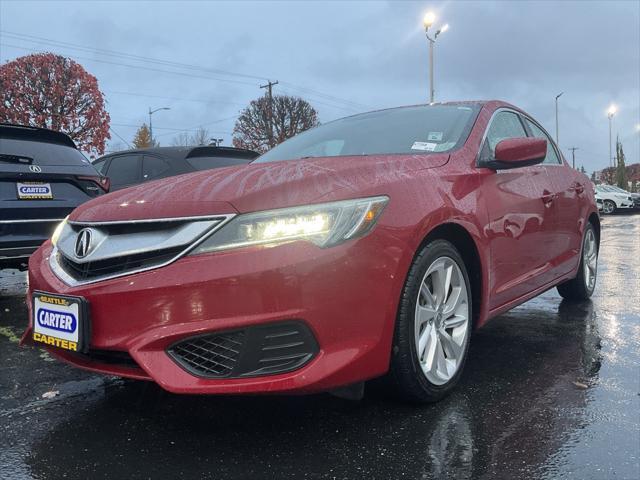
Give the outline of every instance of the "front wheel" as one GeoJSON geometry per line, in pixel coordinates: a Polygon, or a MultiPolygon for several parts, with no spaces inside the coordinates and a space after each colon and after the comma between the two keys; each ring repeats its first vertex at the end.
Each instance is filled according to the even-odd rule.
{"type": "Polygon", "coordinates": [[[576,277],[557,286],[557,290],[562,297],[568,300],[586,300],[590,298],[595,288],[597,276],[598,244],[594,228],[591,223],[587,223],[583,237],[581,258],[580,263],[576,277]]]}
{"type": "Polygon", "coordinates": [[[465,265],[458,251],[449,241],[437,240],[430,243],[416,256],[406,281],[400,305],[394,337],[393,353],[389,375],[396,392],[406,400],[420,402],[432,402],[438,400],[451,391],[460,378],[467,355],[472,325],[472,300],[469,280],[465,265]]]}
{"type": "Polygon", "coordinates": [[[616,209],[616,205],[613,201],[609,200],[604,200],[603,205],[603,213],[606,214],[612,214],[614,213],[616,209]]]}

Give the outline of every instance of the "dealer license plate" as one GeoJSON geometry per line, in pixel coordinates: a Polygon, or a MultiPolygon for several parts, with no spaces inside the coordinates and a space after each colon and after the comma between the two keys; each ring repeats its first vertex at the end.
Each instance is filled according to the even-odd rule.
{"type": "Polygon", "coordinates": [[[32,307],[33,316],[33,341],[50,346],[72,351],[82,352],[87,342],[88,332],[88,313],[87,302],[81,297],[66,296],[38,291],[34,291],[32,307]]]}
{"type": "Polygon", "coordinates": [[[34,182],[18,182],[16,185],[18,195],[18,199],[24,200],[53,199],[53,193],[50,183],[34,182]]]}

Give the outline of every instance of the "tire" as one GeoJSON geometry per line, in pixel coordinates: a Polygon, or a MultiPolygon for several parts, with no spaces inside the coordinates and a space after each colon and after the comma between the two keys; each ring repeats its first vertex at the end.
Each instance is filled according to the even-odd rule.
{"type": "Polygon", "coordinates": [[[597,277],[598,243],[594,228],[591,223],[587,223],[583,237],[580,263],[576,277],[557,286],[557,290],[562,297],[568,300],[575,301],[583,301],[589,299],[595,289],[597,277]]]}
{"type": "Polygon", "coordinates": [[[462,258],[454,246],[446,240],[436,240],[427,244],[415,257],[403,289],[395,329],[390,369],[387,379],[395,394],[404,400],[420,403],[433,402],[441,399],[455,387],[462,373],[468,350],[472,324],[472,301],[469,277],[462,258]],[[445,295],[445,284],[449,286],[445,295]]]}
{"type": "Polygon", "coordinates": [[[612,214],[616,211],[617,207],[615,203],[611,200],[604,200],[603,205],[603,213],[606,214],[612,214]]]}

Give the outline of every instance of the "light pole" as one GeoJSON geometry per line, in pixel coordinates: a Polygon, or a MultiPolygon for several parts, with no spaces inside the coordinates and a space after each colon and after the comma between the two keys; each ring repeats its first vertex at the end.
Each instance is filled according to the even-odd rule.
{"type": "Polygon", "coordinates": [[[638,157],[640,160],[640,123],[639,123],[635,125],[635,130],[637,134],[638,142],[638,157]]]}
{"type": "Polygon", "coordinates": [[[159,111],[164,110],[170,110],[170,107],[163,107],[152,110],[149,106],[149,113],[148,111],[149,117],[149,124],[150,138],[151,146],[154,146],[153,136],[152,125],[152,114],[159,111]]]}
{"type": "Polygon", "coordinates": [[[424,17],[423,22],[425,29],[426,38],[429,40],[429,72],[430,94],[430,103],[434,103],[435,94],[434,85],[434,45],[437,38],[440,34],[448,30],[449,26],[450,25],[446,24],[436,31],[432,39],[429,34],[429,30],[433,25],[436,18],[434,12],[427,12],[424,17]]]}
{"type": "Polygon", "coordinates": [[[558,111],[558,98],[562,96],[564,92],[562,92],[555,96],[555,110],[556,130],[556,143],[559,148],[559,132],[558,111]]]}
{"type": "Polygon", "coordinates": [[[611,167],[616,167],[613,160],[612,147],[612,120],[617,111],[617,107],[612,103],[607,111],[607,116],[609,120],[609,160],[611,167]]]}

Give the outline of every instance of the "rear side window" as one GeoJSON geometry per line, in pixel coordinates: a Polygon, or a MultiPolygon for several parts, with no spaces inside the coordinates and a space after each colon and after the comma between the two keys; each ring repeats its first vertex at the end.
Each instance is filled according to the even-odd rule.
{"type": "Polygon", "coordinates": [[[204,170],[222,167],[247,164],[251,161],[249,159],[245,159],[220,156],[204,156],[200,157],[193,157],[185,159],[191,166],[197,170],[204,170]]]}
{"type": "Polygon", "coordinates": [[[139,166],[140,156],[136,155],[125,155],[112,158],[107,174],[111,182],[111,186],[118,187],[134,184],[139,182],[140,164],[139,166]]]}
{"type": "Polygon", "coordinates": [[[0,138],[0,163],[3,155],[7,158],[16,157],[31,159],[31,163],[44,166],[67,166],[90,165],[89,161],[80,151],[65,145],[36,141],[21,140],[10,138],[0,138]]]}
{"type": "Polygon", "coordinates": [[[539,127],[529,120],[530,119],[525,118],[526,123],[531,130],[534,137],[538,138],[542,138],[547,140],[547,153],[544,161],[542,162],[545,164],[556,164],[556,165],[561,163],[558,157],[554,148],[551,140],[548,135],[543,132],[539,127]]]}
{"type": "Polygon", "coordinates": [[[142,174],[143,180],[150,180],[156,178],[165,173],[170,169],[169,165],[162,159],[158,157],[145,155],[143,159],[143,167],[142,174]]]}
{"type": "Polygon", "coordinates": [[[104,158],[98,160],[92,163],[94,167],[99,173],[103,174],[107,163],[108,158],[104,158]]]}

